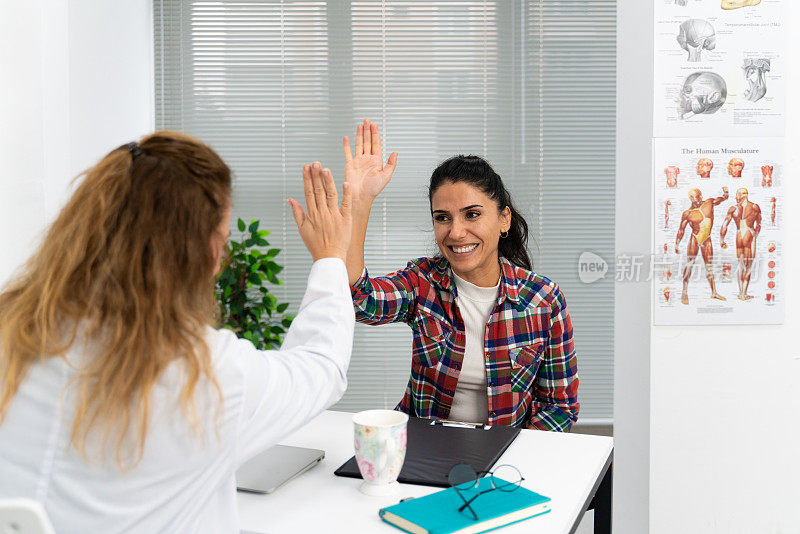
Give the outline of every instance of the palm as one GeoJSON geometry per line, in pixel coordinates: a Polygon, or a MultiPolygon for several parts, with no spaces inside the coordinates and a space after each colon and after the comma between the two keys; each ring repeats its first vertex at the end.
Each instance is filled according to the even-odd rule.
{"type": "Polygon", "coordinates": [[[368,120],[357,127],[355,150],[355,156],[352,155],[348,137],[343,138],[343,143],[345,155],[345,179],[348,183],[354,199],[371,200],[377,197],[390,180],[396,166],[397,153],[392,153],[384,166],[382,158],[380,135],[376,124],[371,124],[368,120]]]}
{"type": "Polygon", "coordinates": [[[355,158],[345,165],[345,180],[351,184],[353,194],[358,197],[366,196],[372,198],[376,197],[381,192],[388,182],[391,177],[391,172],[384,168],[382,164],[382,159],[380,155],[363,155],[355,158]]]}

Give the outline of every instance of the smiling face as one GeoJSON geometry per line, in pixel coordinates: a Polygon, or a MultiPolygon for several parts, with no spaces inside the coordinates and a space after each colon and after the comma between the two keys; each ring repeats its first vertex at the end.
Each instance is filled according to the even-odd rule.
{"type": "Polygon", "coordinates": [[[498,245],[501,232],[508,231],[511,221],[510,209],[506,207],[501,211],[496,202],[479,189],[465,182],[445,182],[432,194],[431,205],[435,237],[440,251],[449,262],[457,275],[473,284],[484,287],[492,287],[498,282],[500,271],[498,256],[498,245]]]}

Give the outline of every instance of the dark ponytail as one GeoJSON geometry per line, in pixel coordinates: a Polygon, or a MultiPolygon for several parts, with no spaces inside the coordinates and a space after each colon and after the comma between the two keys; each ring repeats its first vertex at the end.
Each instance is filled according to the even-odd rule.
{"type": "Polygon", "coordinates": [[[499,252],[513,264],[528,270],[532,270],[532,264],[527,251],[528,233],[528,224],[519,212],[514,207],[509,193],[504,186],[501,178],[484,159],[473,155],[457,155],[443,162],[433,171],[429,186],[429,203],[432,203],[432,197],[436,190],[444,183],[451,183],[464,182],[474,186],[483,192],[497,204],[499,212],[507,205],[511,213],[511,222],[507,237],[501,237],[498,246],[499,252]]]}

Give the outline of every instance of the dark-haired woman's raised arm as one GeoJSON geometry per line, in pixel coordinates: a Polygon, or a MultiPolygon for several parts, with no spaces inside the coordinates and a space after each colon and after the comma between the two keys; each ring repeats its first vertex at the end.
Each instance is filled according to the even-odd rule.
{"type": "Polygon", "coordinates": [[[352,286],[359,278],[364,270],[364,245],[371,207],[374,200],[389,182],[396,167],[398,152],[392,152],[384,166],[382,156],[382,148],[378,125],[367,120],[356,128],[355,155],[351,151],[350,140],[346,136],[342,139],[345,158],[345,181],[348,185],[353,204],[352,208],[353,224],[352,237],[346,260],[349,282],[352,286]]]}

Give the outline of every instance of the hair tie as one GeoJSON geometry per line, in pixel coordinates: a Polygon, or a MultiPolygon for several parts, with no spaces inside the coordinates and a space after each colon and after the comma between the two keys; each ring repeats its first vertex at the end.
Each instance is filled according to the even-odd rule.
{"type": "Polygon", "coordinates": [[[133,141],[124,146],[130,151],[131,154],[133,159],[142,154],[142,150],[139,146],[137,142],[133,141]]]}

